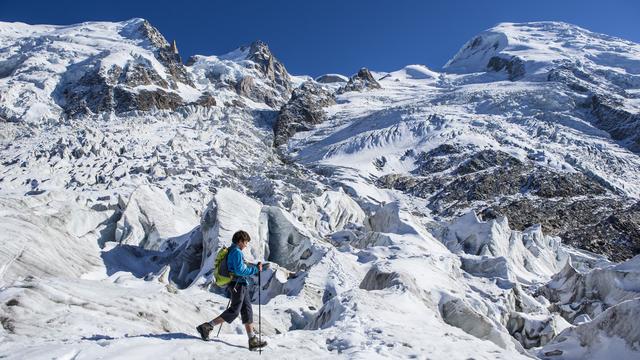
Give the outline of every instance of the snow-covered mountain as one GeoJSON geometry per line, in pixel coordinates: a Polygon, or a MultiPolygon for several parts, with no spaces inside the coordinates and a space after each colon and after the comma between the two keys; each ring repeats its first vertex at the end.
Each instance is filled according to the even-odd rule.
{"type": "Polygon", "coordinates": [[[500,24],[470,40],[439,72],[417,64],[387,74],[363,69],[350,77],[332,73],[316,78],[292,75],[260,40],[222,56],[194,56],[183,63],[177,47],[144,19],[116,23],[94,22],[63,26],[0,23],[0,218],[0,355],[9,358],[57,358],[136,357],[186,358],[216,355],[249,358],[240,322],[223,326],[220,341],[201,342],[193,327],[219,313],[228,301],[210,281],[215,252],[240,228],[249,232],[253,240],[246,254],[251,261],[268,260],[275,265],[262,275],[262,329],[271,344],[266,355],[292,359],[336,356],[348,358],[605,358],[614,351],[620,359],[639,356],[640,331],[633,317],[639,302],[640,198],[640,45],[559,22],[500,24]]]}

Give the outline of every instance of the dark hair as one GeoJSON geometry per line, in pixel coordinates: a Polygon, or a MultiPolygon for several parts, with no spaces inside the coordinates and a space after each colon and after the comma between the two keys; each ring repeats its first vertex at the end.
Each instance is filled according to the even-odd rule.
{"type": "Polygon", "coordinates": [[[251,239],[249,235],[246,231],[240,230],[233,234],[232,241],[233,244],[237,244],[241,241],[250,241],[251,239]]]}

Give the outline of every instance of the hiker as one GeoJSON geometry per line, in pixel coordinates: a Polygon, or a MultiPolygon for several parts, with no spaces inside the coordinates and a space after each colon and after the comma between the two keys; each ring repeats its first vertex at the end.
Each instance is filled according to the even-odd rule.
{"type": "Polygon", "coordinates": [[[245,264],[242,250],[246,248],[251,239],[247,232],[240,230],[235,233],[232,238],[232,244],[228,250],[228,254],[226,259],[229,272],[231,275],[231,281],[227,287],[230,299],[230,305],[224,312],[214,319],[208,322],[203,323],[196,328],[203,340],[207,340],[210,332],[217,326],[225,322],[230,323],[240,315],[249,339],[248,341],[250,350],[261,348],[267,345],[266,341],[260,341],[258,336],[253,332],[253,313],[250,296],[248,276],[249,277],[262,271],[263,266],[260,261],[257,265],[249,265],[245,264]]]}

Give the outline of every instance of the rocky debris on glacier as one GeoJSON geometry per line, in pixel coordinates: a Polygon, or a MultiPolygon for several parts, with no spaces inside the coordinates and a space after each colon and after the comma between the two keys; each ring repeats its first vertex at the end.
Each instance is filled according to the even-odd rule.
{"type": "Polygon", "coordinates": [[[581,173],[567,173],[539,166],[529,158],[521,160],[499,150],[485,150],[471,149],[445,144],[426,152],[405,154],[405,158],[413,160],[415,165],[412,175],[390,174],[379,177],[378,184],[383,187],[397,189],[412,195],[428,199],[432,210],[442,214],[454,214],[471,206],[480,211],[485,218],[493,218],[504,214],[515,229],[522,230],[534,224],[541,224],[545,232],[563,238],[565,242],[592,251],[604,253],[616,260],[622,260],[637,254],[638,248],[637,205],[633,199],[613,192],[599,181],[581,173]]]}
{"type": "Polygon", "coordinates": [[[361,91],[373,89],[380,89],[381,87],[379,83],[375,79],[371,73],[368,68],[361,68],[358,73],[352,76],[347,83],[338,89],[336,93],[341,94],[352,91],[361,91]]]}
{"type": "Polygon", "coordinates": [[[316,83],[311,81],[307,81],[293,91],[290,99],[279,111],[274,128],[274,145],[278,146],[286,143],[289,138],[298,131],[310,130],[313,126],[321,123],[326,120],[326,114],[323,108],[336,103],[333,94],[316,83]]]}

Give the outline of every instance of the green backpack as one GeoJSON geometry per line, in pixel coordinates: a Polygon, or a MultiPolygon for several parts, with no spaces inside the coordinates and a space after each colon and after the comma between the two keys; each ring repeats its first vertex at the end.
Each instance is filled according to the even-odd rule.
{"type": "Polygon", "coordinates": [[[214,272],[215,282],[217,286],[222,287],[226,286],[232,279],[232,274],[228,271],[227,257],[230,249],[225,246],[217,253],[214,264],[214,272]]]}

